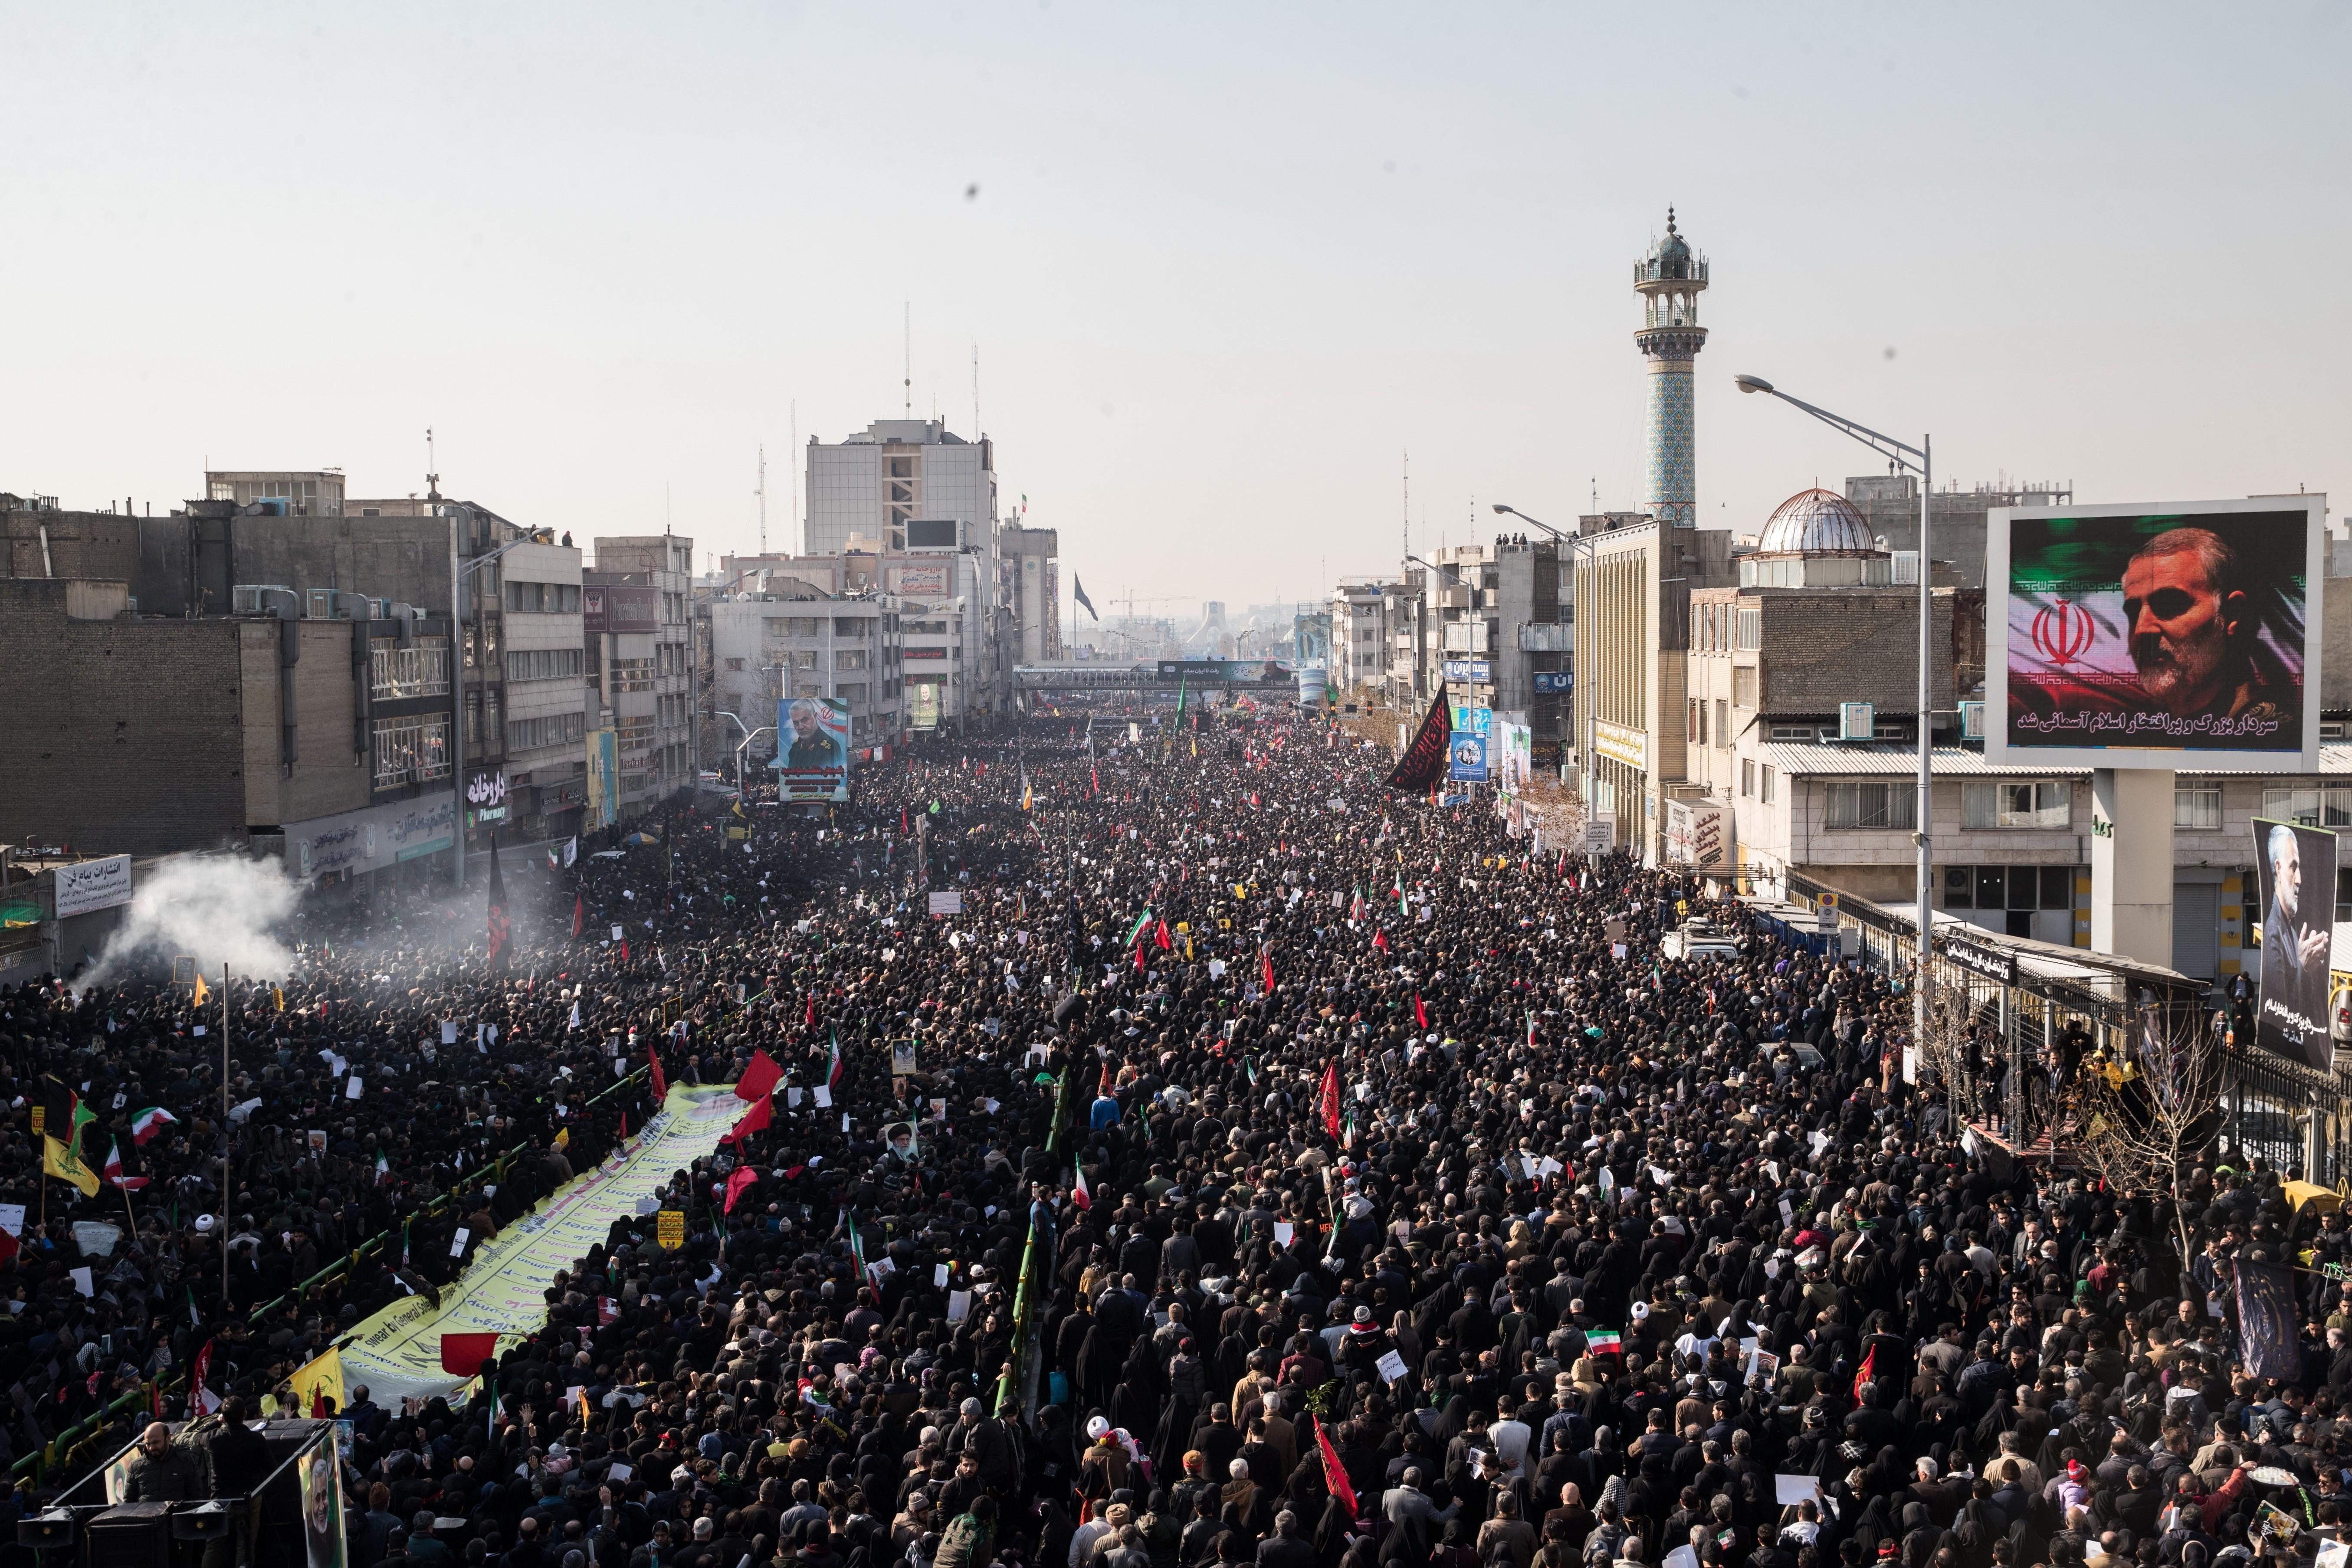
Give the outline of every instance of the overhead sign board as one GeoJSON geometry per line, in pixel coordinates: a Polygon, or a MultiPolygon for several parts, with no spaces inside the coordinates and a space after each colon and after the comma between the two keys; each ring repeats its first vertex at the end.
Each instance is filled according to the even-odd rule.
{"type": "Polygon", "coordinates": [[[1533,677],[1533,689],[1538,695],[1564,694],[1573,691],[1573,673],[1564,672],[1534,672],[1533,677]]]}
{"type": "Polygon", "coordinates": [[[2317,772],[2325,500],[2284,495],[2229,501],[2090,507],[1995,509],[1988,513],[1987,760],[2071,767],[2317,772]]]}
{"type": "Polygon", "coordinates": [[[583,629],[589,634],[655,632],[659,626],[660,591],[655,587],[625,584],[592,584],[582,588],[583,629]]]}
{"type": "Polygon", "coordinates": [[[1601,756],[1639,770],[1646,770],[1646,731],[1596,720],[1593,724],[1595,752],[1601,756]]]}
{"type": "Polygon", "coordinates": [[[1490,682],[1492,679],[1491,659],[1447,659],[1444,661],[1444,679],[1450,681],[1476,682],[1490,682]]]}

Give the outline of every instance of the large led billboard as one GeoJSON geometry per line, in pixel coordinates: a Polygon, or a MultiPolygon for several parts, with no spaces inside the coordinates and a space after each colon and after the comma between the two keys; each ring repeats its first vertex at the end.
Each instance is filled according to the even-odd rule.
{"type": "Polygon", "coordinates": [[[2077,767],[2317,772],[2323,500],[2297,496],[2173,505],[1996,509],[1988,514],[1987,757],[1990,761],[2077,767]]]}

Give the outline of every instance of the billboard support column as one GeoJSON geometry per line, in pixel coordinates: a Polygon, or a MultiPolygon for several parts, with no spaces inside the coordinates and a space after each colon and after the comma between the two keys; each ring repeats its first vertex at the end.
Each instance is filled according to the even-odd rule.
{"type": "Polygon", "coordinates": [[[2097,952],[2167,968],[2172,967],[2174,773],[2170,769],[2099,768],[2093,770],[2092,871],[2092,948],[2097,952]]]}

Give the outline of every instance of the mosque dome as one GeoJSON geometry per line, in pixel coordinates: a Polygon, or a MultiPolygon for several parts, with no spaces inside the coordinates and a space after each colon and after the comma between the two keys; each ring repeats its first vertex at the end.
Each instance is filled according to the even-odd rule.
{"type": "Polygon", "coordinates": [[[1794,495],[1774,510],[1758,540],[1757,553],[1781,555],[1815,555],[1878,554],[1879,551],[1865,517],[1851,501],[1831,490],[1816,488],[1794,495]]]}

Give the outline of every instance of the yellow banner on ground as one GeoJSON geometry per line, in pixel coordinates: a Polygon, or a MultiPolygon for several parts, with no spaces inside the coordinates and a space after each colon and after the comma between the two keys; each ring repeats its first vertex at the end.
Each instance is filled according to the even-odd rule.
{"type": "Polygon", "coordinates": [[[340,1356],[344,1381],[350,1388],[367,1387],[375,1405],[391,1409],[401,1395],[453,1395],[470,1381],[443,1371],[439,1348],[443,1333],[495,1332],[509,1337],[533,1331],[546,1321],[544,1293],[557,1273],[605,1240],[614,1218],[654,1212],[654,1199],[674,1173],[711,1153],[745,1109],[730,1087],[673,1084],[662,1110],[627,1146],[570,1182],[537,1209],[479,1247],[461,1279],[443,1289],[437,1310],[424,1297],[407,1297],[361,1323],[340,1356]]]}

